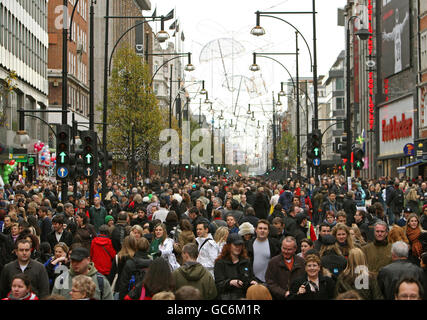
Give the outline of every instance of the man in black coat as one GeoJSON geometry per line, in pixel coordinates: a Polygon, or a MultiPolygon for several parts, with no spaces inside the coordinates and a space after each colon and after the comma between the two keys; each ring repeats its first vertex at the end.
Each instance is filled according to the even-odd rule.
{"type": "Polygon", "coordinates": [[[360,231],[365,241],[369,240],[368,239],[369,228],[368,224],[366,220],[366,215],[367,215],[366,211],[362,210],[357,210],[354,215],[354,223],[356,224],[360,231]]]}
{"type": "Polygon", "coordinates": [[[252,224],[255,227],[257,223],[259,220],[259,218],[255,216],[255,210],[251,207],[249,207],[244,215],[241,219],[239,223],[239,225],[243,224],[244,222],[248,222],[252,224]]]}
{"type": "Polygon", "coordinates": [[[250,258],[252,269],[256,278],[258,282],[263,283],[265,282],[265,273],[270,259],[280,253],[280,242],[276,239],[269,236],[270,230],[270,223],[264,219],[260,219],[257,224],[255,230],[256,234],[256,238],[251,239],[247,244],[247,251],[250,258]]]}
{"type": "Polygon", "coordinates": [[[112,244],[116,252],[120,252],[124,238],[130,233],[130,228],[128,223],[129,219],[128,215],[125,211],[121,211],[118,216],[118,220],[112,232],[111,236],[112,244]]]}
{"type": "Polygon", "coordinates": [[[16,240],[15,247],[15,252],[17,259],[4,266],[0,278],[0,298],[5,298],[11,289],[12,277],[19,273],[24,273],[29,276],[31,283],[31,288],[38,298],[43,298],[49,294],[49,278],[46,269],[43,264],[30,258],[31,254],[31,242],[26,239],[16,240]]]}
{"type": "Polygon", "coordinates": [[[70,247],[73,241],[73,237],[70,231],[64,230],[64,222],[63,215],[59,215],[52,218],[52,225],[54,230],[48,235],[47,239],[51,247],[52,251],[53,251],[55,245],[60,242],[64,242],[68,247],[70,247]]]}
{"type": "Polygon", "coordinates": [[[351,227],[352,224],[355,223],[354,215],[355,215],[357,209],[356,206],[356,202],[354,199],[354,192],[350,191],[346,193],[346,194],[343,201],[342,208],[345,211],[346,215],[346,222],[347,226],[351,227]]]}
{"type": "Polygon", "coordinates": [[[395,287],[399,280],[403,276],[409,276],[417,280],[423,285],[425,281],[423,269],[412,263],[408,259],[409,246],[405,242],[401,241],[396,241],[398,242],[393,243],[391,251],[392,257],[393,262],[381,268],[379,271],[377,279],[378,283],[383,295],[386,300],[394,300],[395,287]]]}
{"type": "Polygon", "coordinates": [[[47,216],[48,214],[48,208],[44,206],[41,206],[38,212],[39,219],[38,220],[39,226],[41,231],[40,238],[40,242],[43,242],[48,241],[47,238],[48,234],[52,231],[52,224],[51,219],[47,216]]]}

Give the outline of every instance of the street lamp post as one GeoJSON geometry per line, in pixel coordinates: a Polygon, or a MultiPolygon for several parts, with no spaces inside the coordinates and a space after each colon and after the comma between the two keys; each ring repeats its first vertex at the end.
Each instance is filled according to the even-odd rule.
{"type": "MultiPolygon", "coordinates": [[[[250,71],[257,71],[260,69],[256,62],[256,57],[257,55],[262,57],[271,58],[267,55],[295,55],[296,59],[296,83],[293,84],[297,92],[296,120],[297,124],[296,123],[297,139],[297,173],[299,177],[301,173],[300,152],[300,130],[299,107],[300,107],[299,100],[299,62],[298,57],[299,53],[298,42],[298,33],[300,32],[295,32],[296,36],[296,51],[289,53],[261,53],[259,54],[255,52],[253,54],[253,63],[250,67],[250,71]]],[[[276,143],[275,129],[273,135],[273,167],[276,163],[275,150],[276,146],[275,141],[276,143]]],[[[293,81],[293,79],[287,68],[283,64],[276,60],[272,59],[282,65],[288,73],[293,81]]],[[[273,124],[275,127],[275,110],[273,110],[273,124]]],[[[280,96],[283,92],[279,92],[279,103],[280,101],[280,96]]],[[[275,104],[273,98],[273,109],[275,104]]]]}
{"type": "MultiPolygon", "coordinates": [[[[351,129],[351,92],[350,88],[351,84],[350,77],[351,73],[350,66],[350,39],[351,35],[350,28],[350,22],[355,19],[360,17],[356,16],[350,16],[347,21],[346,28],[346,115],[345,130],[347,134],[347,160],[348,164],[346,167],[346,176],[349,177],[351,176],[351,171],[352,169],[350,163],[352,145],[353,141],[351,129]]],[[[371,34],[366,28],[362,28],[355,34],[362,40],[367,40],[371,34]]]]}

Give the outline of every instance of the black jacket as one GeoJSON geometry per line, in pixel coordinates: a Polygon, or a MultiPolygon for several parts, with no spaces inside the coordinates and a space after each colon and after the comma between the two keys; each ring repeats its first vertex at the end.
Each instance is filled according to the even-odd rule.
{"type": "Polygon", "coordinates": [[[361,233],[361,234],[365,241],[367,241],[369,232],[369,227],[367,222],[365,220],[367,219],[365,219],[358,223],[355,223],[358,227],[361,233]]]}
{"type": "Polygon", "coordinates": [[[347,195],[346,195],[343,202],[342,208],[345,212],[346,214],[346,222],[347,226],[351,226],[353,222],[354,223],[355,223],[354,218],[354,216],[356,212],[356,201],[351,197],[347,197],[347,195]]]}
{"type": "Polygon", "coordinates": [[[64,242],[69,247],[70,247],[73,241],[73,237],[71,233],[72,232],[66,231],[68,230],[63,230],[63,233],[62,233],[59,241],[58,242],[55,233],[55,231],[52,231],[52,232],[48,234],[47,239],[51,247],[53,253],[54,246],[59,242],[64,242]]]}
{"type": "Polygon", "coordinates": [[[407,275],[418,280],[421,284],[425,284],[424,274],[423,270],[419,267],[405,259],[406,260],[396,260],[380,269],[377,278],[378,283],[383,295],[386,300],[394,300],[394,293],[396,284],[403,275],[407,275]]]}
{"type": "Polygon", "coordinates": [[[329,270],[332,274],[333,279],[336,280],[339,274],[345,269],[347,265],[347,261],[345,257],[340,255],[337,255],[335,252],[331,251],[326,251],[322,257],[321,258],[321,263],[323,267],[329,270]]]}
{"type": "Polygon", "coordinates": [[[112,232],[111,236],[112,244],[116,252],[120,252],[124,238],[128,235],[129,235],[129,231],[126,224],[119,223],[117,224],[116,224],[113,231],[112,232]]]}
{"type": "MultiPolygon", "coordinates": [[[[39,298],[43,298],[49,294],[49,280],[47,272],[43,264],[37,261],[30,259],[29,263],[26,268],[24,272],[26,274],[30,277],[31,281],[31,286],[32,290],[39,298]]],[[[11,283],[13,276],[19,273],[23,273],[19,265],[18,260],[15,260],[5,265],[2,271],[0,279],[0,294],[3,299],[10,292],[11,288],[11,283]]]]}
{"type": "Polygon", "coordinates": [[[134,256],[134,257],[127,260],[122,270],[119,282],[118,281],[119,295],[119,300],[123,300],[126,295],[130,291],[128,287],[132,276],[135,274],[136,270],[147,270],[150,265],[152,261],[148,256],[147,253],[137,251],[134,256]]]}
{"type": "Polygon", "coordinates": [[[267,219],[268,217],[270,206],[269,202],[267,198],[264,194],[260,193],[259,192],[256,196],[253,206],[254,209],[257,217],[261,219],[267,219]]]}
{"type": "Polygon", "coordinates": [[[334,297],[335,285],[335,281],[331,278],[319,274],[319,291],[315,292],[310,289],[311,288],[306,288],[306,294],[296,294],[299,290],[300,286],[307,282],[307,275],[298,278],[291,282],[290,289],[290,294],[288,298],[290,300],[332,300],[334,297]]]}
{"type": "Polygon", "coordinates": [[[221,300],[237,300],[245,297],[247,288],[249,287],[251,281],[255,280],[253,274],[252,268],[249,259],[241,259],[235,265],[231,260],[227,259],[220,259],[215,262],[214,271],[214,276],[218,294],[218,298],[221,300]],[[235,279],[243,281],[244,285],[241,289],[230,285],[230,281],[235,279]]]}
{"type": "Polygon", "coordinates": [[[14,244],[10,236],[6,235],[1,232],[0,233],[0,273],[5,265],[13,260],[13,254],[14,244]]]}

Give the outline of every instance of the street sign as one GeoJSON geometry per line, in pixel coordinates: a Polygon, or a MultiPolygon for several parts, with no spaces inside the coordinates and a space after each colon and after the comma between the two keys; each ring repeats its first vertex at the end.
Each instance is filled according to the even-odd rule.
{"type": "Polygon", "coordinates": [[[414,144],[410,143],[408,143],[404,146],[403,150],[405,155],[408,156],[414,156],[415,154],[415,148],[414,144]]]}
{"type": "Polygon", "coordinates": [[[62,178],[66,178],[68,176],[68,172],[69,173],[67,168],[65,167],[60,167],[57,169],[57,173],[58,177],[62,178]]]}
{"type": "Polygon", "coordinates": [[[88,167],[86,169],[85,167],[84,174],[86,177],[91,177],[93,175],[93,171],[92,168],[88,167]]]}
{"type": "Polygon", "coordinates": [[[318,166],[320,166],[320,159],[319,158],[315,158],[314,160],[313,158],[313,165],[317,167],[318,166]]]}

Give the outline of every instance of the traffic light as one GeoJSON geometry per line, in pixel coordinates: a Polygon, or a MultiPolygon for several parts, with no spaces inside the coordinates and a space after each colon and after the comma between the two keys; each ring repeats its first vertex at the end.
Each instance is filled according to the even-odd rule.
{"type": "Polygon", "coordinates": [[[70,126],[66,124],[57,124],[56,145],[56,156],[57,154],[56,165],[57,177],[60,179],[65,179],[69,176],[70,166],[69,168],[70,154],[70,126]]]}
{"type": "Polygon", "coordinates": [[[347,136],[342,136],[341,139],[341,143],[340,147],[339,152],[341,156],[341,158],[348,158],[347,138],[347,136]]]}
{"type": "Polygon", "coordinates": [[[312,132],[311,137],[311,154],[312,162],[315,167],[320,166],[321,156],[322,135],[320,130],[315,128],[312,132]]]}
{"type": "Polygon", "coordinates": [[[107,169],[112,169],[113,153],[111,152],[107,152],[107,168],[105,169],[109,170],[107,169]]]}
{"type": "Polygon", "coordinates": [[[80,136],[82,143],[83,175],[88,178],[94,176],[96,177],[98,172],[99,163],[97,158],[98,154],[97,149],[98,151],[97,144],[97,135],[95,131],[82,131],[80,136]]]}
{"type": "Polygon", "coordinates": [[[97,153],[98,157],[97,161],[98,163],[98,168],[100,171],[103,170],[105,161],[105,156],[103,151],[102,150],[98,150],[98,155],[97,153]]]}
{"type": "Polygon", "coordinates": [[[312,133],[309,133],[307,137],[307,153],[306,151],[307,159],[307,163],[310,167],[313,163],[313,156],[311,148],[312,148],[312,133]]]}
{"type": "Polygon", "coordinates": [[[357,147],[352,150],[353,156],[353,166],[354,170],[359,170],[363,169],[364,165],[363,156],[364,158],[364,153],[363,149],[357,147]]]}

